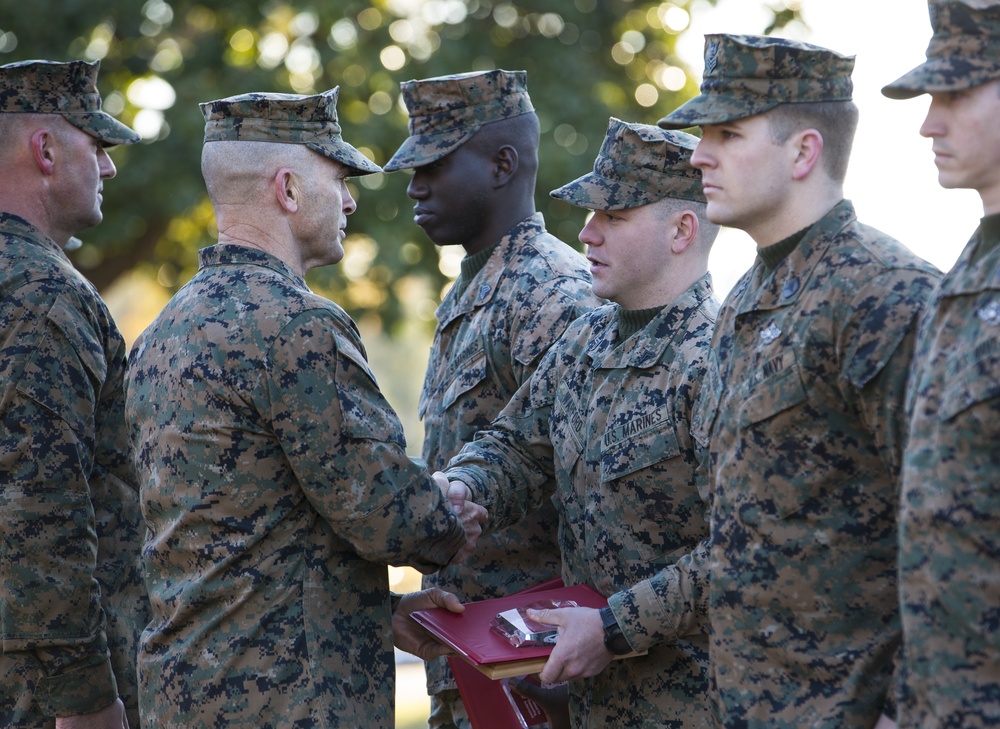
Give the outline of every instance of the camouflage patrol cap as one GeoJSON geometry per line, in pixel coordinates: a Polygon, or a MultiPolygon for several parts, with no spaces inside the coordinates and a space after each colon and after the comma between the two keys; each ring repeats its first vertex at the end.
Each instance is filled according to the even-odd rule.
{"type": "Polygon", "coordinates": [[[386,172],[426,165],[443,157],[472,137],[483,125],[535,111],[526,89],[526,71],[491,70],[401,82],[401,94],[409,114],[409,136],[385,166],[386,172]]]}
{"type": "Polygon", "coordinates": [[[659,121],[657,125],[668,130],[707,124],[718,124],[754,116],[782,104],[840,101],[851,101],[853,89],[851,76],[855,59],[812,44],[765,36],[712,34],[706,36],[704,78],[699,95],[659,121]]]}
{"type": "Polygon", "coordinates": [[[98,139],[106,146],[137,143],[141,138],[137,133],[101,109],[102,101],[96,83],[100,62],[30,60],[0,65],[0,113],[22,113],[57,114],[85,132],[98,139]]]}
{"type": "Polygon", "coordinates": [[[883,95],[895,99],[908,99],[927,92],[963,90],[1000,78],[1000,4],[993,0],[989,2],[930,0],[929,11],[933,34],[927,49],[925,62],[882,89],[883,95]]]}
{"type": "Polygon", "coordinates": [[[669,198],[705,203],[700,172],[689,163],[691,155],[699,139],[683,132],[667,131],[651,125],[625,122],[611,117],[604,141],[595,161],[593,171],[551,192],[550,195],[576,206],[593,210],[618,210],[638,207],[669,198]]]}
{"type": "Polygon", "coordinates": [[[205,119],[205,143],[220,141],[249,141],[294,144],[302,144],[315,151],[346,166],[353,177],[382,171],[383,170],[342,138],[336,107],[339,95],[339,86],[317,95],[303,95],[279,93],[249,93],[203,103],[199,105],[205,119]]]}

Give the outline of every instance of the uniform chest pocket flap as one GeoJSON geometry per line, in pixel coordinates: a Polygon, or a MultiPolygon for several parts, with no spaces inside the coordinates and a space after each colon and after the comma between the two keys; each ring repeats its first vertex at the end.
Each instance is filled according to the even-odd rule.
{"type": "Polygon", "coordinates": [[[447,409],[453,405],[461,396],[477,386],[487,378],[487,359],[485,350],[481,342],[477,342],[477,346],[463,350],[453,363],[449,364],[448,374],[450,381],[442,399],[443,407],[447,409]]]}
{"type": "Polygon", "coordinates": [[[807,394],[799,376],[799,367],[796,362],[769,376],[758,375],[752,378],[749,385],[744,391],[746,395],[739,410],[739,425],[741,429],[749,427],[769,419],[783,412],[794,408],[807,400],[807,394]]]}
{"type": "Polygon", "coordinates": [[[940,410],[940,416],[943,421],[950,421],[965,411],[974,406],[1000,397],[1000,341],[990,340],[977,347],[977,357],[954,374],[947,378],[940,410]]]}
{"type": "Polygon", "coordinates": [[[603,437],[601,460],[601,481],[605,483],[627,476],[680,456],[680,448],[673,425],[664,407],[645,414],[638,414],[614,428],[608,428],[603,437]]]}

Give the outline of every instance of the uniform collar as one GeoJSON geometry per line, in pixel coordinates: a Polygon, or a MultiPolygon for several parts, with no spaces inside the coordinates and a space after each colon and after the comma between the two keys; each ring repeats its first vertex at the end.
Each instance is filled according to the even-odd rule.
{"type": "Polygon", "coordinates": [[[949,296],[980,293],[984,288],[1000,291],[1000,243],[996,240],[988,240],[986,236],[992,236],[996,229],[990,225],[995,223],[993,215],[988,218],[984,218],[980,226],[976,230],[953,267],[945,276],[940,285],[942,294],[949,296]]]}
{"type": "Polygon", "coordinates": [[[276,257],[261,250],[235,244],[218,244],[199,250],[199,257],[200,270],[212,266],[235,265],[253,265],[267,268],[289,279],[303,288],[307,288],[304,279],[285,263],[276,257]]]}
{"type": "Polygon", "coordinates": [[[460,293],[452,289],[438,308],[436,314],[439,324],[443,326],[453,320],[489,303],[495,294],[500,280],[515,249],[545,231],[544,219],[541,213],[536,212],[518,223],[506,233],[496,245],[485,264],[460,293]]]}
{"type": "Polygon", "coordinates": [[[608,308],[608,314],[594,332],[586,352],[593,366],[603,368],[649,368],[665,360],[667,349],[679,346],[683,339],[689,334],[689,321],[713,294],[711,275],[707,273],[671,303],[663,308],[645,327],[621,343],[617,344],[617,305],[608,308]]]}
{"type": "Polygon", "coordinates": [[[46,234],[33,224],[21,217],[12,213],[0,212],[0,234],[13,235],[21,239],[55,253],[64,260],[69,260],[62,248],[46,234]]]}
{"type": "Polygon", "coordinates": [[[793,305],[806,287],[817,266],[824,258],[833,240],[840,231],[857,219],[852,202],[845,199],[837,203],[834,207],[807,230],[799,243],[771,272],[759,257],[750,270],[740,279],[732,293],[733,305],[739,314],[755,311],[775,309],[793,305]]]}

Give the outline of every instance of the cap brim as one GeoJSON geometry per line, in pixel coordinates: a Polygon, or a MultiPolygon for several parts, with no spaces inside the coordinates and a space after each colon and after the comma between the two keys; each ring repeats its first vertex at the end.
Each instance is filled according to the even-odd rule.
{"type": "Polygon", "coordinates": [[[935,57],[927,60],[898,79],[882,88],[882,94],[891,99],[910,99],[925,93],[965,90],[1000,78],[1000,61],[985,58],[945,57],[935,57]]]}
{"type": "Polygon", "coordinates": [[[657,122],[660,128],[674,130],[709,124],[719,124],[746,118],[761,113],[777,106],[779,102],[771,100],[765,102],[734,97],[724,94],[714,93],[701,95],[692,99],[657,122]]]}
{"type": "Polygon", "coordinates": [[[413,135],[404,140],[400,147],[383,168],[387,172],[417,168],[434,162],[445,156],[460,146],[479,129],[478,128],[459,131],[453,130],[441,134],[429,135],[413,135]]]}
{"type": "Polygon", "coordinates": [[[142,136],[104,111],[68,114],[61,115],[69,122],[99,140],[106,146],[125,144],[133,144],[140,141],[142,136]]]}
{"type": "Polygon", "coordinates": [[[351,145],[341,140],[340,142],[326,144],[310,142],[305,145],[315,151],[346,166],[350,171],[349,176],[361,176],[369,174],[383,172],[383,168],[373,162],[351,145]]]}
{"type": "Polygon", "coordinates": [[[657,201],[645,191],[632,184],[622,180],[608,178],[592,172],[549,192],[550,196],[564,201],[574,206],[591,210],[619,210],[639,207],[657,201]]]}

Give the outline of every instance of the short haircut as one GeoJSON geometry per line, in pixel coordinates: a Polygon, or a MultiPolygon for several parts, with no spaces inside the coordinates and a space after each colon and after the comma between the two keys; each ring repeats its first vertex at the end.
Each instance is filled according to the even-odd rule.
{"type": "Polygon", "coordinates": [[[502,146],[509,145],[517,150],[521,165],[526,165],[533,174],[537,169],[537,155],[540,138],[540,123],[536,114],[532,112],[483,125],[468,142],[476,151],[485,155],[491,155],[502,146]]]}
{"type": "Polygon", "coordinates": [[[837,183],[844,183],[859,118],[859,111],[853,101],[826,101],[821,102],[781,104],[767,112],[771,139],[776,144],[783,144],[795,133],[812,128],[819,132],[823,140],[823,164],[828,175],[837,183]]]}
{"type": "Polygon", "coordinates": [[[0,113],[0,160],[6,158],[17,134],[18,128],[18,114],[6,112],[8,113],[0,113]]]}
{"type": "Polygon", "coordinates": [[[698,221],[698,244],[706,254],[711,248],[720,231],[720,226],[710,221],[707,215],[707,203],[668,197],[649,204],[656,207],[656,212],[658,219],[665,222],[674,215],[684,211],[691,211],[696,217],[698,221]]]}
{"type": "Polygon", "coordinates": [[[215,141],[204,144],[202,152],[202,171],[209,197],[215,202],[228,202],[244,199],[269,188],[278,169],[285,167],[300,169],[310,169],[314,159],[322,161],[323,156],[304,145],[249,141],[215,141]]]}
{"type": "Polygon", "coordinates": [[[49,126],[53,134],[58,135],[61,139],[65,138],[67,130],[64,125],[59,123],[60,115],[52,114],[9,112],[1,112],[0,117],[0,160],[6,159],[11,153],[13,149],[13,145],[22,139],[27,130],[42,126],[49,126]]]}

